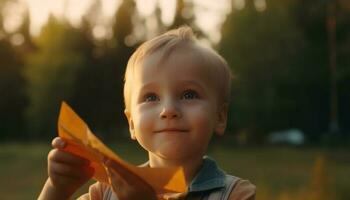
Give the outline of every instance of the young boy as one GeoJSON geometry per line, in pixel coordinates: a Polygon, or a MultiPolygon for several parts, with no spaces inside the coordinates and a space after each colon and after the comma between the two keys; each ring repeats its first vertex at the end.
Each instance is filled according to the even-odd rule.
{"type": "MultiPolygon", "coordinates": [[[[113,200],[166,199],[205,199],[214,200],[218,199],[241,200],[255,199],[255,186],[248,181],[227,174],[217,166],[214,160],[204,155],[213,134],[223,135],[226,127],[231,79],[231,72],[224,59],[212,50],[201,46],[195,38],[191,29],[187,27],[180,27],[146,42],[139,47],[130,58],[126,69],[124,90],[125,114],[128,120],[131,138],[137,141],[148,152],[149,160],[143,167],[160,167],[183,166],[188,192],[181,194],[166,194],[157,197],[152,189],[138,177],[134,177],[128,173],[123,173],[123,169],[111,160],[106,160],[105,164],[111,177],[112,187],[98,182],[90,186],[89,192],[79,199],[113,200]]],[[[48,167],[49,177],[38,199],[67,199],[82,185],[92,177],[93,173],[87,161],[79,157],[62,151],[66,144],[61,138],[55,138],[52,143],[54,148],[48,155],[48,167]]]]}

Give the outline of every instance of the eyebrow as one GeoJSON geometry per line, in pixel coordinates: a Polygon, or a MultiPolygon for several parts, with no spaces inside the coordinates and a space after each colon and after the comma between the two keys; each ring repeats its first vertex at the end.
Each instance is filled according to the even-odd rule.
{"type": "Polygon", "coordinates": [[[192,81],[190,80],[188,81],[183,81],[183,84],[187,86],[188,85],[193,85],[200,88],[201,89],[203,89],[204,88],[202,84],[196,81],[192,81]]]}
{"type": "MultiPolygon", "coordinates": [[[[202,84],[197,82],[198,81],[186,80],[184,81],[178,81],[182,84],[180,85],[194,85],[200,88],[204,88],[202,84]]],[[[146,89],[153,86],[154,85],[156,85],[156,82],[151,81],[149,82],[144,84],[139,88],[144,89],[146,89]]]]}
{"type": "Polygon", "coordinates": [[[156,82],[151,81],[151,82],[146,83],[142,85],[141,84],[140,90],[145,90],[146,88],[146,90],[155,86],[153,85],[156,85],[156,82]]]}

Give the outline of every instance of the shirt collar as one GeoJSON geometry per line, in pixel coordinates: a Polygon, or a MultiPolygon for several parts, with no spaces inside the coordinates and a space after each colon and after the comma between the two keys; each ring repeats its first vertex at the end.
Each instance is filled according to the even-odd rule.
{"type": "MultiPolygon", "coordinates": [[[[225,177],[226,173],[221,169],[218,166],[214,160],[208,156],[204,156],[202,165],[200,169],[190,184],[188,188],[188,193],[194,192],[198,192],[210,190],[218,188],[221,188],[225,186],[225,177]]],[[[141,165],[138,166],[143,167],[149,166],[149,161],[147,161],[147,162],[141,165]]]]}
{"type": "Polygon", "coordinates": [[[197,192],[209,190],[217,188],[220,188],[225,186],[225,172],[221,169],[218,166],[215,161],[211,158],[207,156],[203,156],[203,163],[199,171],[192,181],[190,185],[189,186],[188,192],[197,192]]]}

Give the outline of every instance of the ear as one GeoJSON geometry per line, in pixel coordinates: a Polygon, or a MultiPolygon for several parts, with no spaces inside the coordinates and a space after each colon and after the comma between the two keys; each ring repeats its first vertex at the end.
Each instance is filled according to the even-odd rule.
{"type": "Polygon", "coordinates": [[[216,123],[215,130],[214,130],[216,134],[220,136],[224,134],[226,128],[227,122],[228,108],[228,104],[226,103],[222,104],[224,105],[219,106],[217,114],[217,119],[216,123]]]}
{"type": "Polygon", "coordinates": [[[130,136],[132,140],[136,140],[135,134],[134,131],[134,124],[131,116],[131,112],[127,109],[125,109],[124,112],[125,116],[126,116],[128,121],[129,127],[130,136]]]}

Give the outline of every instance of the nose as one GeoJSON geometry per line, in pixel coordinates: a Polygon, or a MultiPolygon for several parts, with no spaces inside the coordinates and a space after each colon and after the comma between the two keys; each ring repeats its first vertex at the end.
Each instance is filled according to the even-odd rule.
{"type": "Polygon", "coordinates": [[[160,113],[160,118],[163,119],[172,119],[181,117],[181,113],[176,103],[172,102],[165,102],[164,106],[163,107],[161,112],[160,113]]]}

